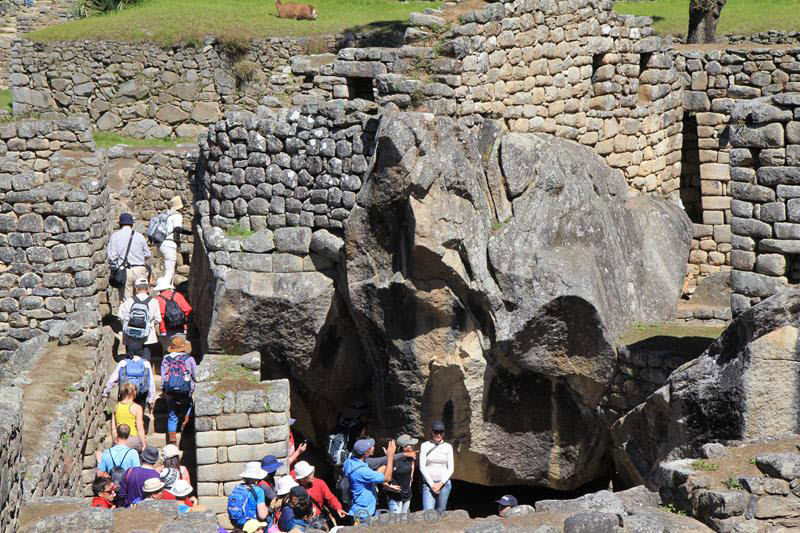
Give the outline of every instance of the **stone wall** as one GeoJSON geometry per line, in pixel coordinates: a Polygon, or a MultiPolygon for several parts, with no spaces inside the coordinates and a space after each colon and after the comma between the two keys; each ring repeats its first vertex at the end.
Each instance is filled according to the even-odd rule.
{"type": "Polygon", "coordinates": [[[7,386],[0,386],[0,531],[7,532],[17,531],[17,521],[22,500],[22,481],[25,475],[25,468],[22,459],[22,391],[18,388],[7,386]]]}
{"type": "Polygon", "coordinates": [[[321,65],[299,57],[293,64],[293,71],[312,78],[319,89],[330,89],[332,97],[373,97],[381,104],[393,103],[404,108],[419,108],[455,116],[479,115],[503,120],[509,130],[546,132],[594,147],[612,167],[622,169],[632,189],[675,196],[679,187],[681,135],[681,80],[676,76],[670,52],[670,41],[654,36],[649,19],[613,14],[611,0],[578,0],[572,2],[505,0],[461,16],[459,26],[433,15],[412,14],[410,35],[418,37],[416,44],[398,49],[341,49],[336,59],[321,65]]]}
{"type": "Polygon", "coordinates": [[[82,331],[78,330],[40,335],[23,343],[12,354],[9,362],[0,365],[0,416],[3,422],[0,426],[0,459],[3,469],[0,478],[0,531],[14,531],[21,506],[35,498],[44,496],[77,495],[82,493],[83,485],[89,475],[94,479],[94,469],[84,469],[84,454],[94,454],[85,447],[105,420],[104,412],[105,402],[101,401],[111,350],[113,335],[110,330],[86,332],[77,343],[66,347],[82,331]],[[65,390],[51,391],[53,395],[42,397],[42,390],[30,391],[31,384],[45,379],[42,374],[65,370],[57,366],[61,360],[59,350],[81,354],[70,359],[74,362],[69,379],[75,379],[65,390]],[[49,415],[44,422],[35,418],[34,411],[47,408],[49,415]],[[32,401],[42,404],[34,407],[25,404],[32,401]]]}
{"type": "Polygon", "coordinates": [[[12,172],[29,170],[34,171],[37,176],[43,176],[50,168],[50,158],[59,151],[78,152],[94,152],[95,148],[91,127],[87,120],[80,118],[70,118],[59,120],[28,120],[0,123],[0,172],[12,172]]]}
{"type": "Polygon", "coordinates": [[[10,52],[14,41],[18,35],[63,22],[71,17],[74,0],[37,0],[29,6],[25,6],[25,0],[1,0],[0,5],[0,50],[0,86],[4,87],[8,85],[9,77],[10,52]]]}
{"type": "MultiPolygon", "coordinates": [[[[107,268],[105,262],[105,248],[109,231],[106,208],[108,204],[107,179],[104,161],[93,154],[62,151],[49,154],[47,173],[14,170],[14,161],[5,161],[0,181],[0,265],[0,359],[6,357],[24,341],[69,320],[86,327],[96,327],[101,321],[100,305],[107,302],[107,268]]],[[[55,130],[48,135],[59,135],[55,130]]]]}
{"type": "MultiPolygon", "coordinates": [[[[137,230],[144,231],[150,218],[158,213],[168,209],[168,201],[175,196],[181,196],[184,206],[182,210],[184,229],[191,229],[194,216],[194,186],[197,151],[196,145],[181,145],[171,149],[130,147],[121,145],[109,149],[107,153],[109,165],[110,220],[116,221],[120,212],[131,212],[134,216],[137,230]]],[[[184,278],[188,276],[194,237],[191,235],[181,236],[176,273],[184,278]]],[[[156,276],[160,276],[162,261],[158,260],[154,262],[156,276]]],[[[152,246],[153,257],[160,257],[157,247],[152,246]]]]}
{"type": "MultiPolygon", "coordinates": [[[[348,101],[339,100],[319,106],[314,104],[261,115],[235,114],[210,126],[207,138],[201,143],[198,185],[198,198],[207,206],[212,226],[228,229],[238,222],[239,229],[256,231],[286,227],[301,227],[339,230],[355,204],[373,149],[374,134],[377,128],[377,105],[364,100],[348,101]]],[[[270,250],[244,250],[263,252],[270,250]]]]}
{"type": "MultiPolygon", "coordinates": [[[[206,356],[203,362],[207,367],[208,379],[198,385],[194,395],[195,453],[197,468],[196,489],[200,502],[216,512],[221,525],[229,526],[227,515],[227,497],[241,480],[240,475],[248,461],[260,461],[266,455],[274,455],[280,460],[287,459],[289,430],[288,421],[290,405],[288,380],[280,380],[260,382],[257,373],[252,374],[240,366],[237,371],[230,368],[238,366],[236,356],[206,356]]],[[[289,472],[284,465],[276,474],[283,475],[289,472]]]]}
{"type": "Polygon", "coordinates": [[[50,112],[65,115],[79,113],[89,115],[99,130],[116,131],[137,137],[194,136],[205,133],[206,126],[220,119],[224,110],[255,110],[261,104],[274,106],[289,102],[298,89],[287,65],[290,58],[319,48],[324,51],[335,44],[335,37],[309,38],[274,38],[253,42],[248,50],[242,50],[235,45],[216,42],[210,39],[197,48],[192,46],[160,47],[154,44],[101,41],[39,43],[23,40],[16,42],[12,50],[11,83],[15,114],[50,112]]]}
{"type": "Polygon", "coordinates": [[[715,271],[730,269],[732,248],[730,172],[729,167],[731,144],[730,140],[731,112],[735,102],[788,91],[800,91],[800,49],[732,48],[702,51],[682,46],[675,54],[675,65],[684,83],[684,158],[681,180],[681,197],[695,225],[689,271],[690,275],[704,275],[715,271]]]}
{"type": "Polygon", "coordinates": [[[737,315],[789,284],[795,284],[800,278],[800,264],[797,260],[800,246],[800,92],[774,95],[735,105],[731,112],[730,145],[730,183],[733,241],[731,285],[733,290],[731,305],[733,314],[737,315]]]}

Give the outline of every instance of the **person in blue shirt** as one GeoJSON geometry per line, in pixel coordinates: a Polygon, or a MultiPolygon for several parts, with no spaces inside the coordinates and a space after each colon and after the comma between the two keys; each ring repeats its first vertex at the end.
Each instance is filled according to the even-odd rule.
{"type": "Polygon", "coordinates": [[[98,464],[97,468],[99,476],[111,476],[111,472],[114,467],[121,467],[124,471],[129,468],[141,466],[138,452],[135,449],[128,447],[127,443],[130,433],[130,427],[126,424],[121,424],[117,426],[117,433],[116,444],[103,452],[97,451],[97,458],[98,464]]]}
{"type": "Polygon", "coordinates": [[[373,471],[367,464],[366,459],[374,453],[375,439],[361,439],[355,443],[352,453],[345,461],[343,467],[343,473],[348,479],[352,496],[352,505],[348,513],[358,523],[375,514],[377,505],[377,485],[391,481],[392,477],[394,457],[396,449],[395,441],[391,440],[386,449],[387,460],[384,472],[373,471]]]}

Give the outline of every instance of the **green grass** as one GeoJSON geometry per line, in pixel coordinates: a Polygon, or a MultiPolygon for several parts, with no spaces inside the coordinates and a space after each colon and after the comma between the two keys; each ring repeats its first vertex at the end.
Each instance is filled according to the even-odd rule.
{"type": "Polygon", "coordinates": [[[730,490],[743,490],[742,486],[738,479],[731,476],[721,483],[730,490]]]}
{"type": "Polygon", "coordinates": [[[670,504],[665,504],[659,505],[660,509],[665,512],[669,512],[681,516],[686,516],[687,512],[677,507],[673,504],[669,503],[670,504]]]}
{"type": "Polygon", "coordinates": [[[252,38],[275,36],[299,36],[337,33],[343,30],[384,29],[399,23],[407,23],[410,13],[439,5],[440,1],[356,0],[312,0],[319,17],[313,21],[301,21],[278,18],[273,0],[144,0],[140,4],[114,13],[72,21],[40,30],[26,36],[36,41],[95,39],[108,39],[128,41],[153,41],[163,45],[187,42],[197,43],[209,35],[221,37],[252,38]]]}
{"type": "Polygon", "coordinates": [[[0,92],[0,111],[7,111],[10,113],[12,109],[12,98],[10,89],[2,89],[0,92]]]}
{"type": "MultiPolygon", "coordinates": [[[[797,31],[800,26],[800,0],[729,0],[722,11],[717,32],[719,36],[727,34],[745,35],[768,30],[797,31]]],[[[616,1],[614,9],[620,13],[644,16],[654,17],[654,27],[659,34],[685,35],[688,27],[688,10],[689,0],[647,0],[638,2],[616,1]]]]}
{"type": "Polygon", "coordinates": [[[143,139],[131,137],[109,132],[94,131],[94,139],[98,148],[107,148],[121,144],[137,147],[159,147],[168,148],[177,146],[179,144],[195,144],[197,139],[181,137],[162,139],[143,139]]]}
{"type": "Polygon", "coordinates": [[[690,466],[696,470],[712,472],[719,470],[719,465],[708,461],[703,459],[699,459],[692,462],[690,466]]]}
{"type": "Polygon", "coordinates": [[[225,232],[226,236],[231,237],[241,237],[245,238],[250,236],[254,234],[252,230],[245,228],[237,221],[234,225],[226,229],[225,232]]]}

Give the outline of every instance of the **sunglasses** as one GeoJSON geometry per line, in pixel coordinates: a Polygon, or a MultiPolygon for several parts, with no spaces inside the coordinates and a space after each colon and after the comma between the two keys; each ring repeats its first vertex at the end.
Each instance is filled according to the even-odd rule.
{"type": "Polygon", "coordinates": [[[435,430],[431,432],[434,434],[440,435],[445,433],[443,432],[445,431],[441,431],[435,430]]]}

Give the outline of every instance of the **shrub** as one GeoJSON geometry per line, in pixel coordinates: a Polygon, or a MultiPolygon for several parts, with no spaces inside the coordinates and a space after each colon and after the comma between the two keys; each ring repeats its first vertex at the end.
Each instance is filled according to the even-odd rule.
{"type": "Polygon", "coordinates": [[[78,18],[82,18],[88,16],[113,12],[134,4],[140,0],[77,0],[72,7],[72,14],[78,18]]]}
{"type": "Polygon", "coordinates": [[[244,83],[252,80],[254,77],[258,69],[258,65],[252,61],[242,59],[233,64],[233,73],[238,83],[244,83]]]}
{"type": "Polygon", "coordinates": [[[246,54],[252,44],[250,39],[236,35],[230,35],[219,39],[219,41],[222,46],[225,53],[230,57],[232,61],[236,61],[246,54]]]}
{"type": "Polygon", "coordinates": [[[231,237],[248,237],[255,233],[251,230],[242,226],[240,222],[237,221],[234,225],[226,229],[225,232],[226,236],[231,237]]]}
{"type": "Polygon", "coordinates": [[[743,490],[743,487],[737,478],[731,476],[721,483],[730,490],[743,490]]]}

